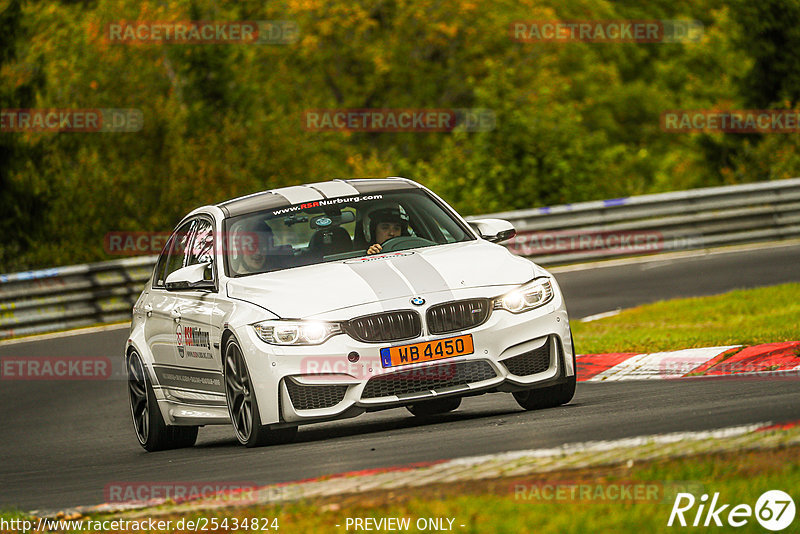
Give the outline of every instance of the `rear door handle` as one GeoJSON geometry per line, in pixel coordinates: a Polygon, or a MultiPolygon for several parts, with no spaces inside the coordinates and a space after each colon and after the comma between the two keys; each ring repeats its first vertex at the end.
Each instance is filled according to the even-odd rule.
{"type": "Polygon", "coordinates": [[[172,316],[175,322],[180,322],[181,318],[181,313],[180,309],[173,309],[171,312],[171,316],[172,316]]]}
{"type": "Polygon", "coordinates": [[[144,312],[145,312],[147,317],[151,317],[152,316],[153,308],[151,304],[146,304],[143,308],[144,312]]]}

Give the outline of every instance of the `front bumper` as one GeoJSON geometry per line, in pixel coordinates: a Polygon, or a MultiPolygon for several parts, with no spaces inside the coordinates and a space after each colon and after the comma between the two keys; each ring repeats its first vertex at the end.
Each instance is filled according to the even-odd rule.
{"type": "Polygon", "coordinates": [[[320,346],[286,347],[266,345],[248,326],[243,344],[253,379],[263,424],[279,425],[308,423],[352,417],[365,412],[397,407],[445,396],[466,396],[495,391],[512,391],[545,387],[563,382],[575,374],[572,343],[566,310],[558,293],[555,299],[541,308],[520,314],[513,314],[504,310],[494,310],[485,323],[475,328],[447,336],[428,336],[392,344],[402,345],[466,334],[472,334],[474,349],[472,354],[428,362],[384,369],[381,365],[380,350],[389,344],[359,342],[346,335],[335,336],[320,346]],[[347,356],[355,352],[359,357],[357,362],[350,362],[347,356]]]}

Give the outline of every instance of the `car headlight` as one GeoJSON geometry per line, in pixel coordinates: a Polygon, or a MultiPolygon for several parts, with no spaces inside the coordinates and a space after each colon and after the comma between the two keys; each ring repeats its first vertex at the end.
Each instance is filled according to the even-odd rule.
{"type": "Polygon", "coordinates": [[[553,299],[554,293],[552,283],[549,277],[541,277],[533,280],[517,288],[512,291],[494,299],[494,309],[503,309],[513,313],[520,313],[534,309],[543,305],[553,299]]]}
{"type": "Polygon", "coordinates": [[[252,325],[260,339],[268,343],[278,345],[316,345],[322,343],[331,337],[344,332],[340,324],[320,321],[300,321],[266,320],[252,325]]]}

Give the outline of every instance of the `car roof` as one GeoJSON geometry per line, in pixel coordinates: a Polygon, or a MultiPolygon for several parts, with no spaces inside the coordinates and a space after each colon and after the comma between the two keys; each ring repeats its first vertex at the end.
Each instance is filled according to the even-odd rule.
{"type": "Polygon", "coordinates": [[[215,205],[225,213],[226,217],[233,217],[257,211],[279,208],[296,204],[337,197],[366,195],[378,192],[383,192],[421,188],[418,184],[408,179],[396,177],[375,179],[360,179],[336,180],[286,187],[264,191],[226,201],[215,205]]]}

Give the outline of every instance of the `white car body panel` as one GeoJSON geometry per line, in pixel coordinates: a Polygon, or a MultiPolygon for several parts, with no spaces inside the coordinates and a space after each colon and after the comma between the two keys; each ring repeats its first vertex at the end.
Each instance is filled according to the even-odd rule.
{"type": "Polygon", "coordinates": [[[420,295],[436,297],[436,303],[451,300],[453,290],[482,287],[519,285],[544,274],[544,270],[528,261],[513,255],[504,247],[484,241],[472,241],[409,251],[376,255],[340,262],[319,264],[232,280],[227,283],[228,297],[263,305],[281,318],[316,318],[330,311],[383,302],[387,310],[392,309],[390,301],[420,295]],[[502,284],[498,279],[497,272],[503,272],[502,284]]]}

